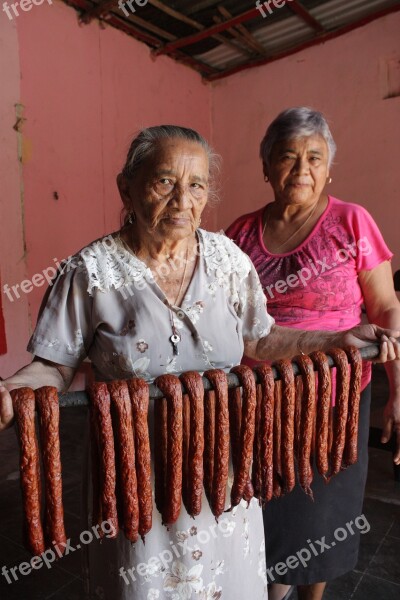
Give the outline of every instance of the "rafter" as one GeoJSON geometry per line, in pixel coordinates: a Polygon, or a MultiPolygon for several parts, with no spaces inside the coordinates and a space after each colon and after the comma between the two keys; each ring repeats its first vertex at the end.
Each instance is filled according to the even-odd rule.
{"type": "MultiPolygon", "coordinates": [[[[106,23],[111,25],[136,39],[145,43],[154,48],[156,48],[161,45],[160,40],[152,36],[148,33],[139,29],[127,20],[112,13],[107,13],[106,23]]],[[[171,55],[176,61],[191,67],[200,73],[203,77],[209,75],[216,74],[220,71],[203,62],[183,53],[175,50],[171,55]]],[[[67,0],[65,2],[77,10],[82,14],[89,12],[93,5],[86,0],[67,0]]]]}
{"type": "MultiPolygon", "coordinates": [[[[237,30],[242,36],[251,49],[264,57],[267,53],[266,50],[256,39],[246,28],[243,24],[238,24],[233,30],[237,30]]],[[[226,8],[222,6],[218,6],[219,12],[227,19],[233,19],[232,15],[226,8]]]]}
{"type": "Polygon", "coordinates": [[[215,34],[228,29],[236,25],[258,17],[259,17],[259,12],[256,7],[229,20],[206,29],[195,34],[190,35],[165,45],[162,47],[154,51],[154,55],[167,54],[176,49],[191,45],[210,37],[215,34]]]}
{"type": "Polygon", "coordinates": [[[291,0],[291,2],[287,4],[288,8],[296,14],[305,22],[317,32],[321,32],[325,31],[324,27],[319,23],[301,3],[297,0],[291,0]]]}
{"type": "Polygon", "coordinates": [[[261,66],[281,59],[294,54],[303,50],[336,38],[340,36],[356,29],[362,27],[375,20],[396,12],[400,11],[400,4],[395,5],[379,10],[371,14],[357,20],[352,23],[343,26],[333,31],[326,32],[321,35],[316,36],[306,42],[296,45],[291,48],[262,59],[258,59],[245,63],[236,66],[225,70],[217,74],[204,77],[208,81],[215,81],[230,76],[247,69],[261,66]]]}
{"type": "MultiPolygon", "coordinates": [[[[189,25],[195,29],[202,32],[205,28],[205,26],[187,16],[180,12],[168,6],[162,2],[158,0],[149,0],[149,3],[163,12],[176,19],[189,25]]],[[[238,51],[247,56],[251,54],[237,44],[228,39],[222,35],[217,34],[213,36],[210,36],[220,43],[228,46],[236,51],[238,51]]]]}

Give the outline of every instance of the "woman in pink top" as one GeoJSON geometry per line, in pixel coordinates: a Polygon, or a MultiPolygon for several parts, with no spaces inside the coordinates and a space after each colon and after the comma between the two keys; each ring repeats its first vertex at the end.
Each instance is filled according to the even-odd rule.
{"type": "MultiPolygon", "coordinates": [[[[252,259],[260,278],[268,304],[268,311],[279,325],[311,330],[344,330],[361,322],[361,305],[365,305],[369,321],[385,327],[400,327],[400,307],[394,289],[390,263],[392,255],[371,216],[359,205],[341,201],[325,193],[325,185],[331,183],[330,170],[336,149],[328,124],[322,114],[304,107],[285,110],[271,123],[261,144],[261,155],[265,180],[273,189],[275,200],[255,212],[239,217],[226,232],[252,259]]],[[[367,470],[371,363],[365,363],[363,370],[363,386],[359,436],[359,459],[357,464],[340,473],[328,485],[315,473],[313,482],[314,504],[297,485],[294,492],[282,498],[273,499],[266,507],[264,516],[267,569],[270,585],[269,600],[288,598],[293,590],[287,586],[297,586],[299,600],[318,600],[322,598],[327,581],[335,578],[354,568],[358,559],[359,536],[370,528],[361,511],[367,470]],[[343,527],[347,538],[338,542],[334,533],[343,527]],[[316,542],[325,539],[326,545],[316,542]]],[[[388,441],[393,430],[397,432],[397,452],[393,460],[400,465],[400,364],[398,360],[386,365],[390,386],[390,396],[384,412],[383,441],[388,441]]]]}

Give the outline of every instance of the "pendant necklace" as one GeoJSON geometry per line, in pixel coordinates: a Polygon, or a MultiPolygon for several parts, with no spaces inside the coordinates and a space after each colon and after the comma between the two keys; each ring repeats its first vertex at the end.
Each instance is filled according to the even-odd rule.
{"type": "MultiPolygon", "coordinates": [[[[171,326],[172,334],[169,338],[173,348],[173,355],[178,357],[179,353],[178,345],[181,340],[181,337],[174,323],[173,312],[170,307],[170,303],[168,301],[168,307],[171,326]]],[[[181,294],[183,287],[187,270],[188,259],[189,249],[189,242],[186,247],[185,260],[185,265],[183,274],[178,293],[173,304],[175,306],[181,294]]]]}
{"type": "MultiPolygon", "coordinates": [[[[319,197],[318,199],[314,205],[310,213],[306,219],[294,233],[290,235],[287,239],[274,250],[274,254],[283,247],[292,239],[293,239],[302,228],[309,222],[313,215],[319,202],[319,197]]],[[[262,238],[264,238],[264,234],[266,230],[268,221],[266,219],[262,232],[262,238]]]]}

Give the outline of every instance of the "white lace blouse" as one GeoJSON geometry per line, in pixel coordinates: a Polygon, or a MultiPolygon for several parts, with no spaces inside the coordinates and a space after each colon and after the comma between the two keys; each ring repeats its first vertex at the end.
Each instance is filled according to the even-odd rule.
{"type": "Polygon", "coordinates": [[[202,371],[213,368],[228,369],[240,362],[243,352],[243,340],[255,340],[267,335],[274,320],[267,314],[265,299],[257,274],[249,258],[230,240],[224,235],[198,230],[198,262],[188,289],[180,306],[169,305],[163,292],[154,280],[151,270],[128,250],[118,234],[109,235],[92,243],[68,260],[54,284],[27,349],[38,356],[69,367],[76,367],[87,356],[91,359],[97,380],[109,380],[136,376],[151,380],[163,373],[175,373],[191,370],[202,371]],[[174,356],[171,341],[171,312],[175,326],[181,338],[178,356],[174,356]]]}

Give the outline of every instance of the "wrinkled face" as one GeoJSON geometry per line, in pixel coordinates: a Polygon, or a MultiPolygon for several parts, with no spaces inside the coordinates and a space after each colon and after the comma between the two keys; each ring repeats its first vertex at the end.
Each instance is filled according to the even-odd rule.
{"type": "Polygon", "coordinates": [[[272,148],[269,170],[264,164],[264,173],[268,176],[276,198],[288,203],[305,203],[317,201],[323,190],[329,176],[328,159],[328,147],[323,137],[318,135],[277,142],[272,148]]]}
{"type": "Polygon", "coordinates": [[[139,231],[144,230],[155,239],[168,239],[176,241],[183,239],[193,233],[198,226],[202,212],[207,202],[208,194],[209,168],[208,158],[206,152],[200,144],[176,138],[160,141],[154,153],[139,169],[131,180],[127,181],[120,177],[118,183],[122,199],[128,212],[134,211],[136,215],[136,221],[139,231]]]}

